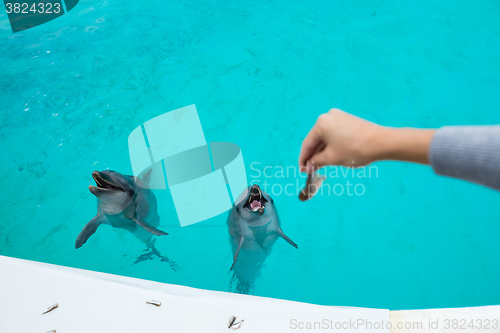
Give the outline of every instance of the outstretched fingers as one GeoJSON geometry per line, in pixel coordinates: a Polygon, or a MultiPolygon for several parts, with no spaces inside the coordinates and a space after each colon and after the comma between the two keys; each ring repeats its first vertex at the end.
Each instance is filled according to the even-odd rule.
{"type": "Polygon", "coordinates": [[[299,167],[301,171],[307,171],[308,173],[312,172],[315,166],[309,165],[308,161],[315,155],[323,151],[326,145],[323,139],[322,131],[320,127],[320,119],[325,115],[321,115],[316,123],[304,139],[302,144],[301,149],[299,156],[299,167]]]}

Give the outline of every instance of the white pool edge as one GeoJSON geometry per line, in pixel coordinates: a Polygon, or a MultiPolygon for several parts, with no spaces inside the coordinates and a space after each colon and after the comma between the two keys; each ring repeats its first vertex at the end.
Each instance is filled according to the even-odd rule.
{"type": "Polygon", "coordinates": [[[482,306],[478,307],[448,308],[390,311],[391,329],[391,333],[402,332],[408,333],[421,332],[437,333],[446,332],[500,332],[500,306],[482,306]],[[496,319],[497,325],[493,324],[496,319]]]}
{"type": "Polygon", "coordinates": [[[325,306],[261,297],[205,290],[138,279],[0,256],[0,332],[47,332],[54,329],[58,332],[149,332],[228,332],[227,321],[233,315],[245,320],[237,332],[286,332],[309,331],[374,332],[500,332],[500,329],[461,329],[445,328],[445,320],[461,319],[474,320],[481,318],[500,319],[500,306],[440,309],[390,311],[386,309],[375,309],[348,307],[325,306]],[[59,307],[45,315],[41,313],[56,302],[59,307]],[[150,300],[161,301],[161,307],[145,304],[150,300]],[[438,320],[439,326],[434,325],[438,320]]]}

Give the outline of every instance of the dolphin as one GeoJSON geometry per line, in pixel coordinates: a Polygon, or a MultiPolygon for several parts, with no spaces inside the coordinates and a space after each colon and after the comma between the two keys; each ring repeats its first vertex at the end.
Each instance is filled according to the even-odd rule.
{"type": "Polygon", "coordinates": [[[292,240],[283,233],[280,221],[276,207],[272,198],[257,185],[254,185],[245,189],[235,202],[235,204],[229,213],[227,222],[233,255],[233,263],[230,269],[234,271],[233,280],[236,284],[236,291],[240,293],[249,293],[253,287],[253,284],[259,275],[260,269],[271,250],[274,243],[281,237],[294,247],[299,248],[292,240]]]}
{"type": "Polygon", "coordinates": [[[152,168],[141,179],[137,177],[124,175],[115,171],[105,170],[101,172],[97,171],[92,172],[92,176],[97,186],[89,185],[89,191],[98,198],[96,216],[89,222],[85,226],[77,237],[75,244],[76,249],[80,248],[97,229],[102,224],[107,224],[117,228],[122,228],[131,232],[138,238],[145,242],[149,249],[152,244],[150,242],[152,235],[166,235],[168,234],[154,227],[159,225],[159,217],[157,213],[157,205],[154,193],[149,189],[148,184],[151,176],[152,168]]]}

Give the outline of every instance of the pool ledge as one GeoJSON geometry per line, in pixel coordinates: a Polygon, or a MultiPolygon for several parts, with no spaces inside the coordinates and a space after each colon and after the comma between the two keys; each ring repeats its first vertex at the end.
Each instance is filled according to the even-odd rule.
{"type": "Polygon", "coordinates": [[[475,329],[445,329],[444,319],[500,319],[500,306],[477,307],[472,308],[392,311],[383,309],[325,306],[267,298],[198,289],[66,267],[0,256],[0,332],[48,332],[52,330],[75,333],[82,332],[228,332],[228,321],[231,316],[238,316],[238,320],[245,320],[237,332],[287,332],[310,331],[375,332],[385,333],[396,332],[499,332],[498,329],[479,330],[475,329]],[[59,307],[46,314],[41,314],[56,302],[59,307]],[[428,327],[429,322],[439,321],[439,328],[428,327]],[[414,322],[422,322],[421,327],[404,327],[414,322]],[[154,300],[162,303],[159,307],[145,303],[154,300]],[[365,325],[351,325],[360,321],[364,321],[365,325]],[[334,325],[342,325],[345,329],[335,329],[334,325]],[[393,328],[387,326],[388,321],[393,328]],[[384,327],[379,326],[383,321],[384,327]]]}
{"type": "MultiPolygon", "coordinates": [[[[383,320],[387,323],[389,319],[389,310],[325,306],[260,297],[204,290],[96,272],[0,256],[0,332],[48,332],[55,329],[57,333],[66,332],[76,333],[81,332],[118,332],[122,333],[135,332],[228,332],[228,321],[231,316],[238,316],[238,320],[245,320],[237,332],[288,332],[305,331],[307,323],[321,322],[326,319],[336,322],[355,321],[360,318],[374,322],[383,320]],[[56,302],[58,307],[45,315],[41,314],[56,302]],[[145,303],[153,300],[162,302],[160,307],[145,303]]],[[[351,332],[370,332],[362,328],[351,332]]],[[[389,329],[376,332],[389,333],[389,329]]]]}

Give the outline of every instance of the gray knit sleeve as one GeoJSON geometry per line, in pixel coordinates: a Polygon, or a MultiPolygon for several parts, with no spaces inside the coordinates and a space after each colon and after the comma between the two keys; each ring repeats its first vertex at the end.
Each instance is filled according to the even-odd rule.
{"type": "Polygon", "coordinates": [[[444,127],[437,130],[432,140],[429,152],[429,161],[435,172],[439,175],[443,175],[462,179],[487,186],[494,189],[500,190],[500,125],[493,126],[462,126],[444,127]]]}

